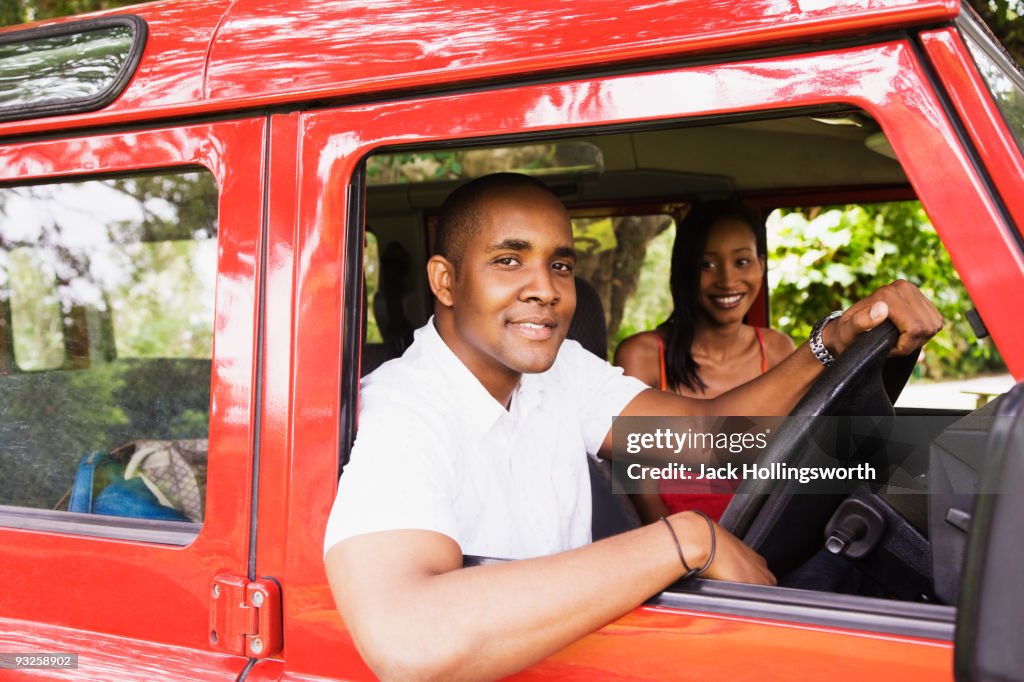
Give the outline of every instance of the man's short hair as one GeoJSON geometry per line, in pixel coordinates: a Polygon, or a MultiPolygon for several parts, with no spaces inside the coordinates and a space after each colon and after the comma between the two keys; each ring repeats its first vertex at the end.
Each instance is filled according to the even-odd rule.
{"type": "Polygon", "coordinates": [[[484,219],[483,206],[486,200],[524,189],[538,190],[557,199],[544,183],[532,177],[517,173],[503,172],[488,175],[475,179],[459,187],[448,196],[441,207],[437,225],[434,254],[442,256],[451,262],[457,267],[472,236],[478,232],[484,219]]]}

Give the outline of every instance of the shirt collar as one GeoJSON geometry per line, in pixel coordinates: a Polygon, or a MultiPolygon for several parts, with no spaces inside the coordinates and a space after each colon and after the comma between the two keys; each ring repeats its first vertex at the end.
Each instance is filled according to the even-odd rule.
{"type": "Polygon", "coordinates": [[[497,421],[508,414],[504,406],[497,402],[476,377],[455,354],[442,339],[436,329],[432,315],[426,325],[415,332],[415,341],[424,344],[427,354],[436,361],[436,365],[446,384],[446,390],[451,395],[457,411],[465,417],[465,428],[475,437],[480,437],[492,428],[497,421]]]}

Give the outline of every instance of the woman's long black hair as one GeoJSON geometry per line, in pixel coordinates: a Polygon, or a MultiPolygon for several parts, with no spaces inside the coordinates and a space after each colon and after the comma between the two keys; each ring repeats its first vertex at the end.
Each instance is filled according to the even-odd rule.
{"type": "Polygon", "coordinates": [[[684,386],[693,391],[704,392],[707,387],[698,374],[699,367],[691,354],[698,311],[698,302],[702,265],[707,242],[712,228],[719,220],[730,218],[741,220],[750,226],[755,236],[758,258],[766,253],[765,233],[759,217],[752,209],[737,200],[713,200],[694,204],[679,226],[673,248],[671,263],[670,289],[675,309],[663,325],[669,329],[665,353],[665,367],[668,390],[684,386]]]}

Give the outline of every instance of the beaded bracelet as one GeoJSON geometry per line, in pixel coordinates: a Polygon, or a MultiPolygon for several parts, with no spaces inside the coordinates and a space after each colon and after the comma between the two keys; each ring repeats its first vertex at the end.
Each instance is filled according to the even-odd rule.
{"type": "Polygon", "coordinates": [[[703,517],[709,526],[711,539],[709,555],[704,565],[699,568],[691,568],[685,560],[681,545],[675,532],[669,521],[663,516],[659,518],[665,524],[669,531],[676,547],[679,558],[685,570],[684,574],[679,580],[686,580],[693,577],[698,577],[706,571],[714,560],[716,551],[716,535],[713,521],[707,514],[702,511],[696,510],[691,511],[703,517]]]}

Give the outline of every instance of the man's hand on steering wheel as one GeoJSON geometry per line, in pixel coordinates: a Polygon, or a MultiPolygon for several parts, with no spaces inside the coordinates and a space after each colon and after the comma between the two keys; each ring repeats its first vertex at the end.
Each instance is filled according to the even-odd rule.
{"type": "Polygon", "coordinates": [[[943,323],[941,315],[932,303],[928,301],[916,286],[904,280],[897,280],[880,288],[848,309],[833,323],[827,325],[822,332],[822,341],[833,354],[840,354],[861,334],[874,328],[888,318],[899,330],[899,337],[891,353],[892,356],[905,356],[922,347],[925,342],[941,330],[943,323]]]}

